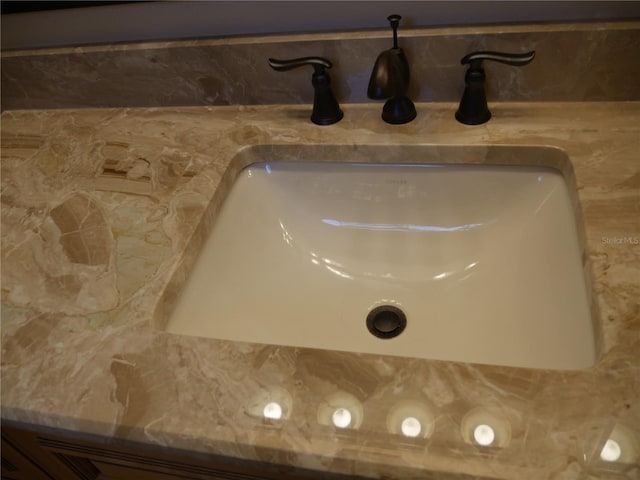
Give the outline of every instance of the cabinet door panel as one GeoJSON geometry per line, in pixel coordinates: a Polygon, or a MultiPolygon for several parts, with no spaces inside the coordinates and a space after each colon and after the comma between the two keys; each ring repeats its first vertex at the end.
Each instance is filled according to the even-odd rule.
{"type": "Polygon", "coordinates": [[[107,451],[103,452],[107,458],[103,458],[94,451],[89,458],[72,455],[64,455],[58,452],[55,453],[68,468],[75,473],[77,480],[213,480],[258,480],[257,477],[247,477],[243,474],[237,475],[205,469],[197,469],[188,465],[172,465],[168,464],[161,466],[156,465],[150,458],[132,457],[125,461],[121,458],[114,461],[107,451]]]}
{"type": "MultiPolygon", "coordinates": [[[[96,467],[100,470],[101,474],[98,480],[124,480],[128,479],[145,480],[182,480],[201,479],[206,477],[196,477],[189,475],[183,476],[176,473],[172,474],[162,473],[155,471],[151,471],[138,467],[137,468],[120,465],[101,462],[93,462],[96,467]]],[[[208,477],[207,480],[212,480],[216,477],[208,477]]],[[[223,477],[217,477],[221,479],[223,477]]]]}
{"type": "Polygon", "coordinates": [[[164,452],[151,452],[111,445],[107,447],[86,442],[70,442],[65,439],[39,435],[38,441],[42,448],[57,456],[69,469],[74,471],[79,479],[86,480],[252,480],[294,479],[292,476],[261,475],[255,468],[250,471],[245,467],[234,467],[216,462],[213,456],[209,462],[190,460],[178,455],[164,452]]]}
{"type": "Polygon", "coordinates": [[[2,441],[2,471],[1,469],[2,480],[51,480],[51,478],[43,472],[11,444],[3,438],[2,441]]]}
{"type": "Polygon", "coordinates": [[[35,459],[29,450],[22,448],[21,444],[14,439],[9,437],[3,429],[1,448],[2,463],[1,464],[1,476],[2,480],[56,480],[38,466],[37,458],[35,459]]]}
{"type": "Polygon", "coordinates": [[[292,468],[264,462],[243,460],[212,454],[206,455],[123,441],[117,442],[112,439],[56,430],[49,428],[21,424],[9,426],[3,422],[3,446],[7,437],[7,450],[3,452],[2,480],[298,480],[366,480],[352,475],[334,475],[319,471],[292,468]],[[22,474],[21,468],[30,474],[22,474]]]}

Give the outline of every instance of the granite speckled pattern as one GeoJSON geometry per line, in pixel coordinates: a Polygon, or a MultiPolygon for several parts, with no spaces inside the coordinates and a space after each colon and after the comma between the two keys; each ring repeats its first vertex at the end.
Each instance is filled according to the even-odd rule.
{"type": "Polygon", "coordinates": [[[513,103],[492,105],[494,118],[484,126],[468,127],[454,121],[455,103],[418,103],[418,119],[408,125],[390,126],[381,121],[379,104],[344,104],[345,119],[333,126],[319,127],[308,122],[309,105],[33,111],[6,111],[2,117],[2,419],[142,442],[333,472],[401,480],[431,478],[565,479],[638,478],[640,446],[640,213],[640,103],[628,102],[592,103],[513,103]],[[251,145],[275,145],[293,152],[301,144],[346,146],[356,151],[362,146],[471,145],[548,145],[566,151],[575,181],[584,229],[585,259],[592,286],[600,357],[592,368],[574,371],[533,370],[232,342],[168,334],[157,327],[162,305],[179,287],[238,169],[263,146],[245,153],[251,145]],[[504,446],[484,448],[466,442],[461,426],[477,412],[500,423],[506,433],[504,446]],[[432,433],[426,438],[406,438],[390,432],[389,419],[406,407],[433,413],[432,433]],[[358,429],[334,429],[322,418],[338,398],[351,403],[360,416],[358,429]],[[623,462],[605,463],[598,455],[608,437],[625,438],[623,462]],[[284,407],[282,420],[265,420],[258,415],[261,400],[275,397],[284,407]]]}

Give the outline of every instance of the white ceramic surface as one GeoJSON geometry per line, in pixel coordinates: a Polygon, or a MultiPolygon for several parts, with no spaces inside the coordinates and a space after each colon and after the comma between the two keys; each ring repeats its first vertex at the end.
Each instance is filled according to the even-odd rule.
{"type": "Polygon", "coordinates": [[[232,340],[521,367],[559,369],[582,369],[595,363],[594,335],[573,210],[565,181],[560,173],[543,167],[439,165],[412,165],[272,162],[252,165],[243,170],[234,184],[167,325],[168,332],[232,340]],[[395,305],[407,314],[406,331],[391,340],[371,336],[365,323],[368,312],[378,305],[395,305]]]}

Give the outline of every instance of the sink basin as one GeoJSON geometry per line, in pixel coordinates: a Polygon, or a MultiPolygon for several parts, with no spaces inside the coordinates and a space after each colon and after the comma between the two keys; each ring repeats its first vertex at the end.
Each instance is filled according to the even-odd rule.
{"type": "Polygon", "coordinates": [[[595,364],[594,329],[582,258],[580,229],[574,209],[575,195],[561,170],[571,169],[567,158],[559,149],[538,147],[424,147],[400,150],[383,147],[347,147],[327,149],[325,159],[321,147],[290,151],[273,147],[242,154],[214,224],[164,326],[168,332],[229,340],[531,368],[578,369],[595,364]]]}

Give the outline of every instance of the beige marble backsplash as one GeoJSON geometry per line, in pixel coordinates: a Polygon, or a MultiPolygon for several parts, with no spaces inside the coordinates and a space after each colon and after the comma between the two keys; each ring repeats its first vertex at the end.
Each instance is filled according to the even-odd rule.
{"type": "MultiPolygon", "coordinates": [[[[233,38],[2,52],[2,109],[9,109],[264,104],[311,103],[313,93],[310,67],[283,73],[272,71],[266,62],[269,57],[290,58],[305,56],[324,56],[334,63],[331,73],[335,92],[342,103],[367,102],[366,86],[377,55],[392,46],[390,28],[375,31],[345,32],[252,38],[233,38]]],[[[400,45],[405,51],[411,66],[410,97],[419,102],[458,102],[463,90],[465,69],[459,61],[467,53],[477,50],[516,52],[536,50],[537,56],[529,66],[518,68],[485,61],[489,101],[640,101],[640,63],[636,60],[640,45],[640,22],[563,24],[448,28],[400,29],[400,45]]]]}

